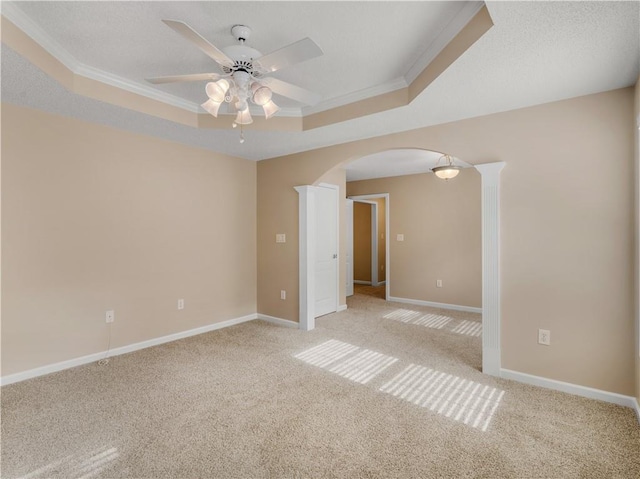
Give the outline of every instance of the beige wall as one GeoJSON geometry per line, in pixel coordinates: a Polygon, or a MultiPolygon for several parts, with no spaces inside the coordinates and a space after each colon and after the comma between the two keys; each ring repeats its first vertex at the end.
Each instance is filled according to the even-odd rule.
{"type": "Polygon", "coordinates": [[[482,302],[480,176],[474,168],[464,169],[455,180],[445,182],[430,174],[411,175],[351,182],[347,183],[348,196],[381,193],[389,193],[390,205],[390,295],[396,297],[474,307],[480,307],[482,302]],[[443,280],[443,288],[436,288],[436,279],[443,280]],[[397,234],[404,234],[404,242],[395,240],[397,234]]]}
{"type": "Polygon", "coordinates": [[[353,214],[354,230],[353,234],[354,244],[354,280],[361,281],[371,281],[371,275],[372,243],[371,239],[372,231],[371,211],[372,205],[368,203],[354,202],[354,210],[353,214]]]}
{"type": "Polygon", "coordinates": [[[114,348],[242,316],[256,312],[256,163],[63,117],[2,104],[2,376],[106,350],[108,337],[105,311],[115,309],[111,344],[114,348]],[[178,298],[185,299],[186,309],[177,312],[178,298]]]}
{"type": "MultiPolygon", "coordinates": [[[[298,193],[294,190],[295,186],[325,183],[338,185],[340,202],[340,231],[346,231],[346,177],[344,169],[336,168],[329,171],[321,165],[310,165],[289,171],[285,161],[273,160],[257,162],[258,175],[257,184],[258,195],[257,216],[258,281],[259,285],[257,300],[259,313],[298,322],[299,308],[298,301],[299,297],[298,250],[299,241],[298,210],[298,193]],[[275,236],[278,232],[286,234],[286,243],[275,243],[275,236]],[[287,290],[287,300],[280,300],[280,290],[287,290]]],[[[346,237],[340,235],[340,291],[338,301],[339,306],[346,304],[346,265],[344,260],[346,253],[346,237]]]]}
{"type": "Polygon", "coordinates": [[[502,367],[541,376],[628,395],[634,394],[633,271],[633,128],[633,87],[563,101],[358,141],[260,162],[258,166],[258,291],[267,291],[284,277],[295,290],[286,307],[259,302],[260,312],[294,320],[298,319],[297,195],[292,187],[312,183],[333,167],[368,154],[399,147],[422,148],[447,152],[473,164],[505,160],[506,166],[502,174],[501,222],[502,334],[502,367]],[[295,230],[295,241],[280,251],[270,240],[277,229],[295,230]],[[551,329],[552,346],[537,345],[537,328],[551,329]],[[616,161],[615,168],[602,168],[607,162],[616,161]]]}

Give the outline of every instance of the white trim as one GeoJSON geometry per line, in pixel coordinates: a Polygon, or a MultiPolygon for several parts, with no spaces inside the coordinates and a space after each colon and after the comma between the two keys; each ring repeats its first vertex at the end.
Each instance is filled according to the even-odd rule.
{"type": "MultiPolygon", "coordinates": [[[[174,341],[185,338],[236,325],[245,322],[257,319],[258,315],[253,313],[248,315],[181,332],[128,345],[113,349],[108,352],[108,357],[116,356],[174,341]]],[[[5,376],[0,378],[0,385],[6,385],[18,382],[56,372],[97,361],[104,358],[107,354],[106,350],[101,352],[92,354],[60,362],[5,376]]]]}
{"type": "Polygon", "coordinates": [[[340,249],[340,221],[341,211],[340,190],[339,185],[332,184],[321,182],[316,186],[323,188],[327,188],[335,191],[336,199],[336,239],[335,237],[336,245],[336,290],[335,301],[336,307],[335,312],[338,311],[340,296],[340,264],[341,260],[340,249]]]}
{"type": "Polygon", "coordinates": [[[385,281],[378,284],[385,283],[385,298],[389,299],[390,295],[391,280],[390,277],[390,243],[389,239],[390,225],[390,193],[377,193],[379,194],[355,195],[347,197],[356,201],[383,198],[385,199],[385,252],[386,256],[385,261],[385,281]]]}
{"type": "Polygon", "coordinates": [[[372,282],[370,281],[358,280],[354,280],[353,283],[356,284],[368,285],[372,285],[372,282]]]}
{"type": "Polygon", "coordinates": [[[371,209],[371,282],[373,286],[378,286],[378,202],[372,202],[371,209]]]}
{"type": "Polygon", "coordinates": [[[409,85],[404,78],[400,77],[385,83],[378,85],[340,96],[323,101],[317,105],[304,107],[301,110],[302,116],[306,116],[347,105],[352,103],[388,93],[400,89],[405,88],[409,85]]]}
{"type": "Polygon", "coordinates": [[[344,311],[348,309],[348,305],[346,304],[342,304],[344,305],[339,305],[337,311],[338,312],[344,311]]]}
{"type": "Polygon", "coordinates": [[[448,24],[444,28],[428,48],[412,66],[404,76],[405,81],[410,85],[436,57],[462,30],[474,17],[481,9],[484,5],[483,1],[477,2],[470,2],[462,8],[448,24]]]}
{"type": "Polygon", "coordinates": [[[299,319],[300,329],[307,331],[314,329],[315,325],[314,307],[315,305],[315,280],[314,276],[315,264],[315,200],[314,187],[309,185],[293,187],[299,193],[299,319]]]}
{"type": "Polygon", "coordinates": [[[299,323],[289,320],[259,313],[257,315],[257,319],[266,321],[270,323],[285,327],[299,329],[299,323]]]}
{"type": "Polygon", "coordinates": [[[504,166],[505,162],[495,162],[474,166],[481,173],[482,249],[482,338],[482,372],[494,376],[499,376],[501,368],[501,300],[500,269],[500,173],[504,166]]]}
{"type": "Polygon", "coordinates": [[[430,307],[444,309],[468,312],[477,313],[482,313],[482,308],[466,306],[462,305],[458,305],[428,301],[396,297],[387,297],[388,302],[389,301],[417,305],[430,307]]]}
{"type": "Polygon", "coordinates": [[[346,274],[345,297],[353,296],[354,292],[354,215],[354,201],[349,198],[345,199],[346,205],[346,262],[346,274]]]}
{"type": "Polygon", "coordinates": [[[638,421],[640,424],[640,403],[639,403],[637,398],[631,398],[634,399],[634,404],[633,406],[635,410],[638,421]]]}
{"type": "Polygon", "coordinates": [[[500,377],[531,385],[559,391],[584,397],[603,401],[619,405],[633,408],[637,408],[637,402],[634,397],[574,384],[528,374],[507,369],[500,369],[500,377]]]}

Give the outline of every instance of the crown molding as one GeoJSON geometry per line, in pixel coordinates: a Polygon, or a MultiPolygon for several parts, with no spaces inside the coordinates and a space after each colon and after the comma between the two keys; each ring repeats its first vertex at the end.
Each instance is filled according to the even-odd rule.
{"type": "Polygon", "coordinates": [[[464,6],[444,28],[437,36],[427,49],[405,74],[404,77],[407,85],[411,84],[420,74],[436,57],[462,30],[486,4],[482,0],[475,2],[470,2],[464,6]]]}
{"type": "Polygon", "coordinates": [[[191,112],[198,113],[204,111],[198,104],[135,82],[119,76],[84,64],[80,62],[32,20],[13,2],[3,2],[1,13],[5,17],[76,75],[78,75],[101,82],[114,87],[150,98],[191,112]]]}
{"type": "Polygon", "coordinates": [[[315,106],[302,108],[302,114],[305,116],[321,112],[346,105],[397,90],[408,86],[406,81],[402,76],[389,82],[364,89],[324,101],[315,106]]]}

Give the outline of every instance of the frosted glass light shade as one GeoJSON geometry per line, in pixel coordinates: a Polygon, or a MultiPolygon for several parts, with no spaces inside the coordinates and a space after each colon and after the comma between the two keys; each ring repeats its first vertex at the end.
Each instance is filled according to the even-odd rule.
{"type": "Polygon", "coordinates": [[[219,108],[222,103],[223,102],[217,102],[211,99],[210,99],[201,105],[203,109],[215,117],[217,117],[219,108]]]}
{"type": "Polygon", "coordinates": [[[226,93],[229,88],[229,82],[225,79],[221,79],[216,82],[208,82],[205,88],[206,92],[210,99],[220,103],[224,101],[226,93]]]}
{"type": "Polygon", "coordinates": [[[280,107],[275,104],[272,100],[269,100],[268,102],[263,105],[264,112],[265,114],[265,118],[268,119],[270,118],[276,113],[280,110],[280,107]]]}
{"type": "Polygon", "coordinates": [[[441,179],[445,179],[446,180],[454,178],[459,174],[461,167],[450,165],[447,166],[436,167],[432,169],[432,170],[437,177],[441,179]]]}
{"type": "Polygon", "coordinates": [[[249,109],[248,108],[246,109],[238,112],[236,117],[235,122],[236,123],[240,125],[247,125],[253,123],[253,120],[250,113],[249,109]]]}
{"type": "Polygon", "coordinates": [[[270,102],[272,97],[272,91],[268,88],[263,86],[256,89],[253,98],[254,103],[258,105],[263,106],[270,102]]]}

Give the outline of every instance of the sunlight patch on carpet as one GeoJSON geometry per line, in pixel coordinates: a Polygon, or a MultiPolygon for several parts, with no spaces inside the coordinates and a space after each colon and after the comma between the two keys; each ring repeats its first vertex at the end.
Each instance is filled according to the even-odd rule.
{"type": "Polygon", "coordinates": [[[314,366],[316,366],[358,383],[365,384],[396,362],[397,358],[349,344],[338,340],[330,340],[297,354],[294,357],[314,366]]]}
{"type": "Polygon", "coordinates": [[[405,309],[397,309],[383,316],[384,318],[409,324],[419,325],[435,329],[445,330],[460,334],[477,337],[480,337],[482,333],[482,323],[477,321],[465,320],[460,320],[444,315],[432,314],[423,314],[417,311],[405,309]]]}
{"type": "Polygon", "coordinates": [[[119,457],[119,453],[116,447],[108,448],[106,447],[90,453],[86,456],[70,455],[58,460],[54,461],[27,474],[19,477],[19,479],[32,479],[45,478],[61,474],[65,477],[79,479],[89,479],[98,475],[111,464],[110,463],[119,457]]]}
{"type": "Polygon", "coordinates": [[[460,334],[478,337],[482,335],[482,325],[480,322],[465,320],[461,320],[459,324],[454,328],[453,327],[452,332],[460,334]]]}
{"type": "Polygon", "coordinates": [[[379,389],[381,391],[430,410],[451,419],[481,430],[486,431],[497,408],[504,395],[504,391],[426,367],[411,364],[395,377],[379,389]]]}

